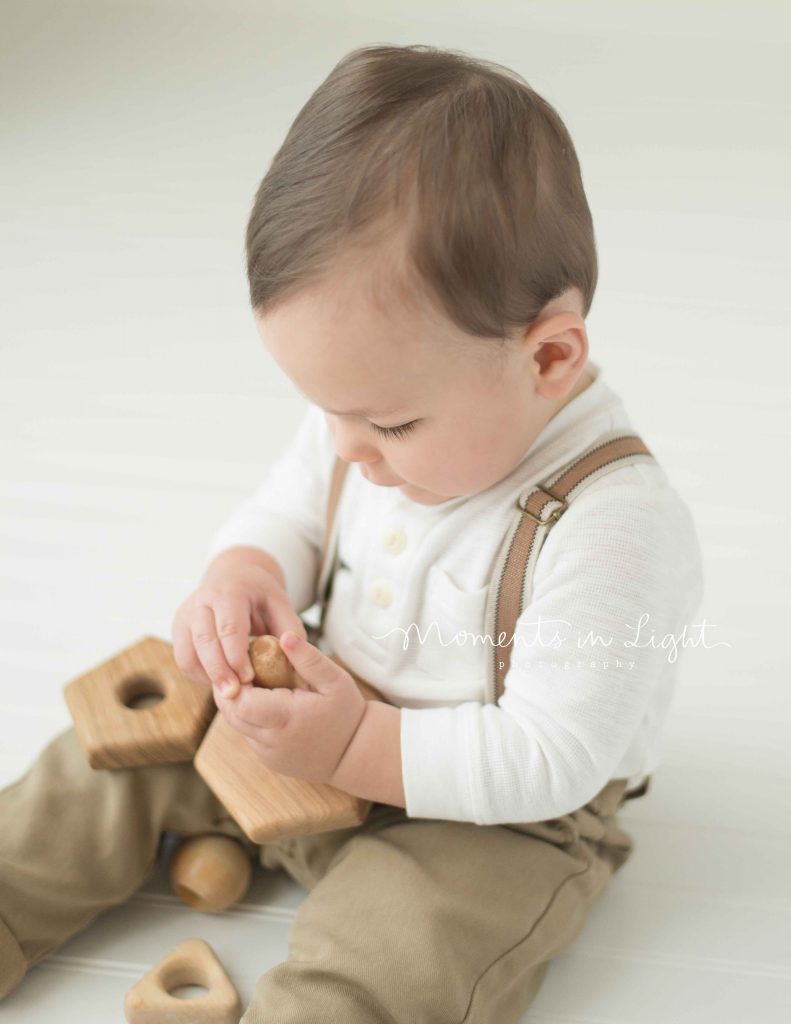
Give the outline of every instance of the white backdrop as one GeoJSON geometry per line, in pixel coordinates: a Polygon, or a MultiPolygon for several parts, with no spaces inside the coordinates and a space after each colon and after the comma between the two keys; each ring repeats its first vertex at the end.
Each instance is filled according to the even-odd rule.
{"type": "MultiPolygon", "coordinates": [[[[610,901],[576,948],[549,977],[535,1011],[591,1019],[740,1021],[760,1006],[764,1022],[779,1021],[791,998],[789,860],[788,734],[791,705],[784,612],[789,574],[788,251],[790,204],[788,6],[766,0],[752,3],[516,2],[319,2],[32,0],[4,6],[0,20],[0,333],[2,414],[0,500],[0,786],[15,779],[68,719],[62,684],[148,633],[168,638],[175,608],[196,585],[209,538],[236,502],[249,493],[300,418],[303,400],[260,345],[247,304],[242,235],[254,192],[296,111],[342,55],[359,44],[420,42],[459,49],[511,66],[558,108],[574,139],[595,224],[600,263],[598,291],[587,323],[592,355],[694,513],[705,553],[706,591],[701,612],[725,647],[686,651],[661,766],[650,797],[623,812],[640,848],[619,882],[622,905],[610,901]],[[620,980],[581,993],[615,957],[620,980]],[[640,996],[648,983],[656,997],[649,1007],[640,996]]],[[[9,1000],[10,1021],[38,1021],[48,992],[59,1010],[64,975],[43,984],[36,998],[9,1000]]],[[[191,916],[187,924],[209,938],[214,922],[191,916]]],[[[97,995],[95,1019],[111,1019],[97,995]]],[[[111,985],[108,1006],[121,1006],[111,985]]],[[[132,983],[119,973],[118,992],[132,983]]]]}

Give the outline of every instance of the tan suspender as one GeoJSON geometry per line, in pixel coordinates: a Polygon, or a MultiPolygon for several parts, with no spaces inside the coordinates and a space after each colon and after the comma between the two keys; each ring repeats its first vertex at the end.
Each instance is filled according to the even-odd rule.
{"type": "MultiPolygon", "coordinates": [[[[654,456],[638,435],[614,431],[598,440],[539,484],[530,484],[515,502],[519,511],[502,541],[495,564],[486,605],[484,636],[492,641],[492,656],[489,660],[485,692],[487,703],[496,703],[502,695],[509,665],[516,622],[529,601],[533,574],[539,553],[549,531],[584,488],[607,472],[635,462],[655,461],[654,456]]],[[[317,586],[320,604],[320,617],[316,635],[321,632],[331,591],[338,554],[336,512],[348,463],[336,457],[329,490],[321,566],[317,586]]],[[[626,799],[641,795],[649,788],[647,778],[641,787],[626,795],[626,799]]]]}
{"type": "Polygon", "coordinates": [[[539,553],[549,531],[567,509],[570,502],[589,484],[611,470],[639,461],[653,460],[653,455],[638,436],[614,432],[601,438],[540,484],[531,484],[516,501],[519,512],[504,539],[494,567],[486,608],[484,636],[492,637],[493,656],[490,660],[486,691],[486,702],[495,703],[502,696],[505,676],[510,664],[513,636],[517,620],[529,600],[533,574],[539,553]]]}
{"type": "Polygon", "coordinates": [[[333,530],[336,525],[336,513],[345,476],[349,463],[336,456],[331,478],[326,513],[321,562],[316,591],[320,604],[320,616],[316,634],[321,633],[331,592],[338,556],[337,530],[333,530]]]}

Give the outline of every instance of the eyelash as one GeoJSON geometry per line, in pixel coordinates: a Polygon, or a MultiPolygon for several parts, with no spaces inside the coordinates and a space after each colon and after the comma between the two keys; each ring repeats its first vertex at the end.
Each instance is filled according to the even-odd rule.
{"type": "Polygon", "coordinates": [[[417,421],[410,421],[410,422],[394,427],[385,428],[372,423],[370,424],[373,430],[381,436],[388,438],[396,437],[402,439],[406,436],[415,428],[417,421]]]}

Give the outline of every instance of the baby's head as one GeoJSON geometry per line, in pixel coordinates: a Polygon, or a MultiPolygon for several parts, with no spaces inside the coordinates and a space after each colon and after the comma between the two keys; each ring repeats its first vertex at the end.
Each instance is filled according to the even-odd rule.
{"type": "Polygon", "coordinates": [[[585,324],[598,277],[594,233],[574,146],[557,112],[512,71],[459,53],[419,45],[363,47],[343,58],[301,109],[257,191],[246,238],[251,301],[261,338],[273,358],[306,397],[325,411],[339,457],[358,463],[372,484],[400,487],[405,496],[419,503],[436,504],[488,488],[512,471],[550,418],[590,382],[585,324]]]}

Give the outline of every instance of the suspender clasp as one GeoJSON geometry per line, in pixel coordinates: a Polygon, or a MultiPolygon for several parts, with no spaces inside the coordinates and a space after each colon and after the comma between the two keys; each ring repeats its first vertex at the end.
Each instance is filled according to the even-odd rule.
{"type": "Polygon", "coordinates": [[[552,499],[561,503],[559,507],[553,509],[546,519],[542,519],[537,516],[526,508],[522,503],[520,498],[517,498],[516,503],[517,507],[526,515],[534,521],[540,526],[544,526],[551,525],[558,520],[568,507],[567,500],[555,494],[544,485],[538,484],[537,487],[552,499]]]}

